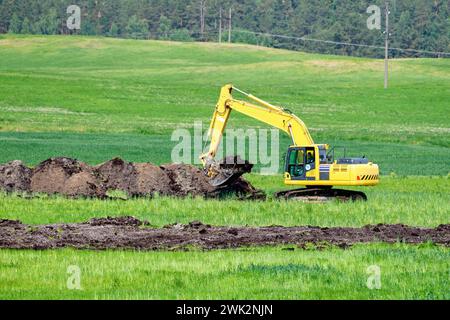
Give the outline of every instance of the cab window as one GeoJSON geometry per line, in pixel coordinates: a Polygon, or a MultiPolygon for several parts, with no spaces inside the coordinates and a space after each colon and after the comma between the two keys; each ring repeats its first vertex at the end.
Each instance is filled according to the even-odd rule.
{"type": "Polygon", "coordinates": [[[297,160],[296,164],[301,165],[305,164],[304,163],[304,150],[298,150],[298,153],[297,160]]]}
{"type": "Polygon", "coordinates": [[[288,165],[288,171],[292,177],[302,177],[305,173],[304,169],[305,165],[305,150],[303,149],[294,149],[296,150],[291,150],[289,154],[288,165]]]}
{"type": "Polygon", "coordinates": [[[311,164],[315,162],[315,157],[314,150],[308,150],[307,153],[306,160],[306,164],[311,164]]]}

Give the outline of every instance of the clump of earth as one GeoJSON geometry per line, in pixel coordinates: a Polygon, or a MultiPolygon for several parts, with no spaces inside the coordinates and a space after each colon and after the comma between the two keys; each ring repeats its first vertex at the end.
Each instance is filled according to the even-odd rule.
{"type": "MultiPolygon", "coordinates": [[[[235,179],[225,186],[217,187],[212,185],[202,169],[191,165],[179,164],[171,164],[159,166],[149,163],[133,163],[117,158],[96,166],[92,166],[71,158],[60,157],[49,159],[32,168],[26,166],[20,161],[14,161],[0,166],[0,190],[10,193],[15,192],[34,194],[41,193],[52,195],[57,194],[75,198],[81,197],[94,198],[108,198],[108,194],[112,191],[119,191],[124,193],[129,197],[141,197],[157,195],[178,197],[197,196],[208,198],[217,198],[229,196],[234,196],[243,199],[260,199],[265,198],[264,193],[254,187],[242,177],[235,179]]],[[[251,165],[247,170],[251,171],[251,165]]]]}
{"type": "Polygon", "coordinates": [[[7,192],[18,192],[29,191],[31,182],[32,170],[24,165],[21,161],[13,161],[4,165],[0,165],[0,188],[7,192]]]}

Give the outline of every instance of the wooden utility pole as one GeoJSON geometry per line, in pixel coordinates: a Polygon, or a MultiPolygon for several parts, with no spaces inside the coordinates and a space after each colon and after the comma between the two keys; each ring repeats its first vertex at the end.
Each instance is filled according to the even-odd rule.
{"type": "Polygon", "coordinates": [[[222,8],[220,8],[219,15],[219,43],[223,42],[222,41],[222,8]]]}
{"type": "Polygon", "coordinates": [[[232,10],[230,7],[229,12],[229,23],[228,38],[228,42],[231,43],[231,39],[232,25],[232,10]]]}
{"type": "Polygon", "coordinates": [[[200,32],[202,40],[204,38],[205,26],[205,18],[206,4],[206,0],[200,0],[200,32]]]}
{"type": "Polygon", "coordinates": [[[388,90],[389,76],[389,40],[390,36],[389,29],[389,17],[390,13],[389,8],[389,2],[386,0],[385,3],[385,12],[386,18],[385,16],[386,21],[385,34],[385,75],[384,88],[388,90]]]}

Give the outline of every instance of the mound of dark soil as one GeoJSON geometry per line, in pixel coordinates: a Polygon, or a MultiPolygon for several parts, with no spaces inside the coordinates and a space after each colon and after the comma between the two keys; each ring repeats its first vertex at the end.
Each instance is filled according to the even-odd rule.
{"type": "Polygon", "coordinates": [[[139,196],[151,195],[157,193],[164,196],[173,195],[173,183],[169,177],[164,171],[161,167],[148,163],[137,163],[134,165],[136,172],[136,177],[134,195],[139,196]]]}
{"type": "Polygon", "coordinates": [[[14,161],[7,164],[0,165],[0,190],[8,192],[25,192],[30,190],[32,171],[31,169],[23,165],[22,161],[14,161]]]}
{"type": "Polygon", "coordinates": [[[103,226],[107,225],[124,226],[143,226],[148,225],[150,224],[146,221],[142,221],[133,217],[129,216],[125,216],[127,217],[110,218],[112,217],[102,218],[94,218],[90,220],[87,224],[91,226],[103,226]]]}
{"type": "Polygon", "coordinates": [[[194,166],[189,165],[177,164],[163,165],[162,168],[169,178],[171,183],[172,194],[178,196],[185,196],[189,195],[194,196],[216,196],[217,189],[210,185],[207,178],[202,170],[194,166]]]}
{"type": "Polygon", "coordinates": [[[266,200],[266,194],[261,190],[256,189],[253,185],[243,178],[238,178],[233,184],[226,187],[221,190],[221,194],[231,194],[236,196],[242,200],[266,200]]]}
{"type": "Polygon", "coordinates": [[[102,185],[108,190],[120,190],[125,192],[130,195],[133,195],[135,188],[136,174],[135,166],[131,163],[118,158],[116,158],[94,168],[98,175],[101,180],[102,185]]]}
{"type": "Polygon", "coordinates": [[[99,182],[92,168],[86,164],[70,158],[53,158],[45,161],[38,165],[32,172],[30,191],[34,193],[59,194],[72,197],[105,197],[105,188],[99,182]]]}
{"type": "Polygon", "coordinates": [[[216,227],[195,221],[186,225],[174,224],[160,229],[145,227],[150,224],[131,217],[109,218],[93,219],[86,223],[30,226],[17,221],[0,220],[0,248],[35,249],[46,249],[66,247],[101,250],[106,249],[130,249],[147,250],[184,249],[191,246],[207,249],[213,249],[276,245],[293,245],[303,249],[324,249],[332,245],[347,249],[351,244],[377,242],[394,243],[401,242],[412,244],[430,242],[450,247],[450,225],[444,225],[434,228],[421,228],[402,225],[381,225],[358,228],[341,227],[331,228],[309,227],[283,227],[279,226],[265,227],[216,227]]]}
{"type": "Polygon", "coordinates": [[[50,158],[33,169],[28,168],[19,161],[0,166],[0,188],[8,192],[16,191],[34,193],[59,194],[70,197],[87,197],[106,198],[108,191],[122,191],[131,197],[150,196],[157,194],[165,196],[183,197],[190,196],[199,196],[207,198],[216,198],[231,194],[246,199],[260,199],[264,197],[263,193],[257,190],[249,183],[242,178],[238,178],[224,188],[213,187],[207,177],[201,169],[190,165],[172,164],[159,167],[149,163],[131,163],[118,158],[93,167],[71,158],[50,158]]]}

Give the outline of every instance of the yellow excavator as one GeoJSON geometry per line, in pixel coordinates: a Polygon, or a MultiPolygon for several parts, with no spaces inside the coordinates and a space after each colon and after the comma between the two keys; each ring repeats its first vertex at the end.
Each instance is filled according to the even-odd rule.
{"type": "Polygon", "coordinates": [[[331,199],[350,200],[368,200],[364,192],[338,189],[332,187],[351,186],[376,186],[379,182],[379,167],[364,157],[360,158],[347,158],[335,159],[335,153],[333,148],[326,144],[315,144],[304,122],[288,110],[271,104],[261,99],[236,88],[229,84],[224,86],[221,90],[220,96],[213,115],[208,134],[210,141],[209,151],[200,157],[207,175],[211,178],[212,184],[218,187],[229,184],[246,171],[239,166],[248,166],[248,163],[225,163],[216,161],[215,157],[232,111],[238,112],[286,132],[292,139],[293,143],[287,150],[284,171],[284,181],[286,185],[295,186],[301,186],[305,188],[277,192],[274,197],[284,199],[309,200],[327,200],[331,199]],[[253,103],[234,99],[232,95],[233,90],[247,97],[253,103]]]}

